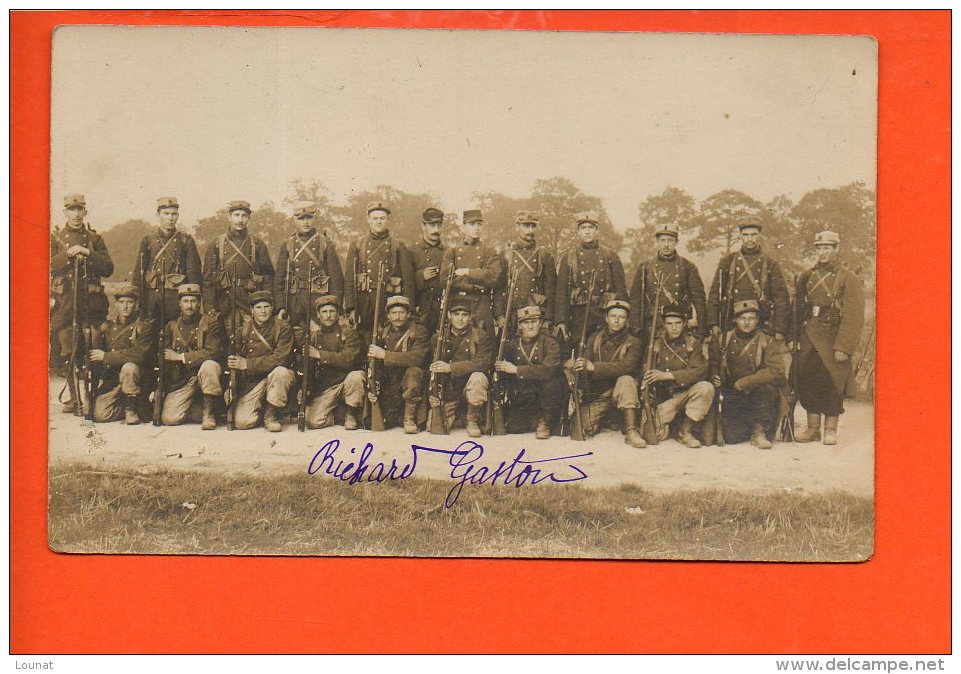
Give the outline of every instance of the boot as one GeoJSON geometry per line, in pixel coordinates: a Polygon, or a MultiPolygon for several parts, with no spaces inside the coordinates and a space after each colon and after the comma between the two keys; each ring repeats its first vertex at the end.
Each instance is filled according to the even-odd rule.
{"type": "Polygon", "coordinates": [[[482,406],[469,405],[466,420],[466,429],[469,437],[481,437],[482,434],[479,425],[480,413],[482,406]]]}
{"type": "Polygon", "coordinates": [[[124,424],[129,425],[139,425],[141,422],[138,411],[138,400],[137,396],[131,395],[127,395],[125,399],[125,413],[124,424]]]}
{"type": "Polygon", "coordinates": [[[692,429],[695,422],[685,415],[682,421],[682,424],[677,436],[677,440],[682,444],[690,448],[699,448],[702,446],[700,441],[692,434],[692,429]]]}
{"type": "Polygon", "coordinates": [[[772,443],[767,438],[762,424],[755,424],[751,439],[751,444],[760,449],[772,449],[772,443]]]}
{"type": "Polygon", "coordinates": [[[359,423],[358,419],[359,413],[359,408],[353,407],[347,407],[345,415],[344,429],[348,431],[359,429],[359,423]]]}
{"type": "Polygon", "coordinates": [[[266,406],[264,414],[264,427],[269,432],[280,432],[282,428],[281,424],[277,417],[278,412],[278,408],[268,403],[266,406]]]}
{"type": "Polygon", "coordinates": [[[418,433],[418,426],[415,419],[416,411],[416,404],[412,403],[405,403],[403,422],[403,429],[405,434],[414,434],[418,433]]]}
{"type": "Polygon", "coordinates": [[[824,428],[823,443],[825,445],[837,445],[837,428],[839,420],[839,417],[835,416],[825,416],[824,428]]]}
{"type": "Polygon", "coordinates": [[[638,431],[636,425],[637,410],[633,408],[623,409],[624,415],[624,442],[635,448],[644,448],[648,445],[638,431]]]}
{"type": "Polygon", "coordinates": [[[217,423],[214,414],[214,406],[218,396],[212,395],[203,395],[203,406],[201,426],[202,430],[213,430],[217,428],[217,423]]]}
{"type": "Polygon", "coordinates": [[[67,383],[69,396],[67,400],[62,403],[61,411],[62,413],[79,415],[81,414],[79,402],[73,377],[68,374],[67,383]]]}
{"type": "Polygon", "coordinates": [[[538,422],[535,434],[535,438],[539,440],[549,439],[551,435],[550,427],[546,419],[540,418],[538,422]]]}
{"type": "Polygon", "coordinates": [[[807,443],[820,440],[821,436],[820,428],[821,422],[821,418],[820,414],[815,414],[807,413],[807,427],[802,430],[796,430],[794,436],[796,442],[807,443]]]}

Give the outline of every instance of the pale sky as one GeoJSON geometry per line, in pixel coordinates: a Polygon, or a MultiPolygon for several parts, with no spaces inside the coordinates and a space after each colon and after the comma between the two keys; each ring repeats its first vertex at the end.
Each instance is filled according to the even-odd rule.
{"type": "Polygon", "coordinates": [[[281,204],[292,178],[322,181],[338,204],[352,191],[388,184],[409,192],[432,192],[444,210],[468,209],[470,192],[495,190],[515,197],[528,194],[535,179],[566,175],[587,193],[601,197],[617,229],[636,225],[638,201],[673,184],[699,199],[731,187],[765,201],[782,192],[796,200],[813,188],[838,186],[860,179],[873,189],[876,181],[877,48],[873,39],[860,37],[288,28],[66,26],[56,30],[53,55],[51,205],[54,222],[60,222],[63,193],[86,194],[91,224],[101,230],[135,216],[153,222],[156,197],[174,195],[181,201],[182,222],[189,226],[235,199],[281,204]]]}

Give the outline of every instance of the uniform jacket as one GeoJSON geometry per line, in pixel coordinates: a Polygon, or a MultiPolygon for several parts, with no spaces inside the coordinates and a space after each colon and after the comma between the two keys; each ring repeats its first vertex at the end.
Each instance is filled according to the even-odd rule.
{"type": "Polygon", "coordinates": [[[437,317],[432,315],[439,310],[446,277],[439,273],[436,277],[428,281],[423,278],[424,269],[431,266],[441,269],[446,248],[440,243],[435,246],[428,243],[422,238],[411,247],[412,260],[415,274],[415,287],[416,297],[412,298],[417,309],[418,316],[424,318],[432,318],[431,325],[436,324],[437,317]]]}
{"type": "Polygon", "coordinates": [[[113,275],[114,267],[105,243],[100,235],[86,227],[76,230],[67,225],[51,234],[50,246],[51,264],[51,297],[52,301],[51,320],[52,326],[70,322],[73,311],[73,292],[74,288],[73,259],[67,256],[66,252],[72,245],[82,245],[92,252],[86,259],[86,276],[81,279],[81,301],[86,301],[92,319],[102,320],[106,317],[108,306],[101,279],[113,275]]]}
{"type": "Polygon", "coordinates": [[[186,354],[186,364],[171,362],[164,364],[168,369],[168,390],[181,387],[191,376],[197,375],[201,364],[206,360],[213,360],[222,363],[225,355],[225,339],[224,330],[216,316],[204,315],[195,317],[189,323],[182,317],[168,322],[165,337],[165,346],[175,351],[186,354]]]}
{"type": "Polygon", "coordinates": [[[663,334],[655,340],[653,358],[653,369],[670,372],[674,375],[674,382],[661,382],[661,384],[672,384],[672,393],[685,389],[698,382],[708,378],[709,363],[704,353],[704,347],[701,339],[690,334],[682,334],[677,340],[669,340],[663,334]]]}
{"type": "Polygon", "coordinates": [[[429,335],[426,328],[422,325],[411,320],[406,326],[398,330],[389,324],[381,329],[377,343],[387,350],[383,363],[388,370],[403,370],[409,367],[421,367],[427,362],[430,345],[429,335]]]}
{"type": "Polygon", "coordinates": [[[615,334],[611,333],[605,328],[596,332],[589,338],[586,358],[594,363],[595,369],[592,377],[600,383],[605,384],[604,388],[612,387],[617,378],[624,375],[635,375],[641,362],[643,353],[643,347],[639,339],[630,334],[629,330],[625,329],[615,334]]]}
{"type": "Polygon", "coordinates": [[[657,292],[660,291],[659,306],[663,308],[667,304],[676,304],[684,310],[688,319],[697,317],[699,332],[706,335],[708,327],[705,292],[703,283],[695,265],[689,260],[675,253],[670,259],[657,255],[640,266],[635,273],[630,293],[630,303],[634,310],[631,315],[631,326],[636,329],[649,330],[650,323],[657,292]],[[656,284],[655,270],[660,279],[661,285],[656,284]],[[643,278],[644,296],[642,299],[642,280],[643,278]]]}
{"type": "MultiPolygon", "coordinates": [[[[707,316],[708,327],[719,325],[722,312],[728,311],[728,307],[741,300],[757,300],[761,308],[760,318],[770,332],[786,334],[790,323],[790,308],[787,287],[779,265],[775,259],[757,248],[753,251],[737,251],[724,256],[720,261],[713,279],[708,299],[707,316]],[[724,306],[719,295],[722,274],[724,278],[724,306]]],[[[730,329],[734,316],[727,316],[728,325],[722,326],[722,330],[730,329]]]]}
{"type": "MultiPolygon", "coordinates": [[[[469,326],[466,330],[459,335],[455,335],[452,328],[448,332],[448,337],[443,346],[440,359],[450,364],[452,369],[451,376],[455,378],[464,378],[475,372],[488,372],[492,367],[495,355],[491,337],[485,331],[473,326],[469,326]]],[[[439,334],[435,334],[431,342],[431,353],[435,352],[439,334]]]]}
{"type": "Polygon", "coordinates": [[[511,362],[517,366],[516,381],[520,383],[538,383],[546,381],[560,374],[560,344],[542,329],[536,338],[527,342],[519,335],[510,340],[505,347],[505,360],[511,362]]]}
{"type": "Polygon", "coordinates": [[[477,240],[462,239],[460,243],[445,251],[440,277],[446,279],[450,266],[468,269],[468,276],[459,278],[455,276],[450,291],[468,296],[488,295],[491,299],[491,303],[495,316],[503,315],[502,294],[503,272],[502,259],[495,249],[477,240]]]}
{"type": "Polygon", "coordinates": [[[293,350],[293,331],[289,323],[277,317],[272,317],[260,326],[252,319],[245,322],[240,331],[240,341],[237,347],[237,354],[247,359],[247,368],[243,373],[246,379],[255,381],[264,378],[277,366],[290,366],[293,350]]]}
{"type": "Polygon", "coordinates": [[[252,235],[247,231],[241,237],[228,230],[208,245],[204,258],[203,277],[203,298],[205,310],[214,309],[223,313],[231,312],[231,281],[236,265],[237,307],[248,307],[248,297],[250,293],[260,290],[273,291],[274,269],[265,244],[261,239],[252,235]]]}
{"type": "Polygon", "coordinates": [[[311,360],[314,365],[311,381],[311,393],[318,394],[330,387],[342,383],[350,371],[357,369],[361,354],[361,340],[356,330],[345,323],[339,322],[330,328],[321,326],[311,333],[310,344],[319,350],[319,355],[311,360]]]}
{"type": "Polygon", "coordinates": [[[302,312],[306,313],[308,288],[314,296],[332,294],[343,300],[344,286],[344,276],[336,246],[324,233],[312,229],[305,235],[297,232],[287,238],[281,246],[278,254],[273,289],[275,310],[287,309],[287,294],[296,296],[302,312]],[[311,264],[313,273],[313,286],[309,286],[308,271],[311,264]]]}
{"type": "Polygon", "coordinates": [[[154,326],[152,321],[140,319],[135,315],[122,322],[119,317],[107,319],[100,325],[94,341],[97,347],[105,351],[103,363],[105,370],[104,379],[113,379],[112,370],[118,374],[121,367],[128,362],[143,366],[147,365],[148,357],[154,349],[154,326]]]}
{"type": "Polygon", "coordinates": [[[368,314],[372,316],[379,262],[386,262],[385,287],[382,293],[383,298],[382,302],[386,302],[386,298],[393,295],[405,295],[410,299],[416,288],[414,271],[412,258],[404,243],[387,232],[379,238],[369,234],[360,237],[351,243],[348,249],[346,261],[346,273],[353,281],[347,283],[345,289],[345,311],[357,310],[365,319],[368,314]]]}
{"type": "Polygon", "coordinates": [[[143,269],[146,270],[145,279],[147,288],[155,292],[159,289],[161,279],[166,279],[166,287],[173,290],[182,283],[202,284],[203,278],[200,258],[193,236],[177,230],[171,237],[165,237],[159,227],[158,231],[142,239],[131,277],[132,283],[139,284],[143,269]]]}
{"type": "Polygon", "coordinates": [[[785,348],[758,328],[751,335],[745,335],[736,330],[729,331],[725,337],[725,342],[721,350],[722,363],[721,372],[722,384],[729,388],[739,381],[744,391],[749,391],[761,385],[770,384],[780,387],[786,384],[784,365],[784,356],[785,348]]]}
{"type": "Polygon", "coordinates": [[[517,272],[517,286],[514,292],[514,309],[535,305],[542,307],[544,321],[553,322],[555,313],[554,308],[556,300],[557,273],[554,258],[548,249],[535,243],[529,244],[521,240],[510,243],[506,251],[505,280],[502,285],[503,298],[500,303],[506,308],[507,280],[512,272],[517,272]]]}
{"type": "Polygon", "coordinates": [[[596,270],[595,293],[591,303],[594,316],[603,316],[605,302],[614,299],[628,300],[623,264],[615,252],[596,243],[588,245],[580,243],[567,251],[560,259],[555,296],[554,318],[557,323],[565,323],[570,319],[572,306],[582,306],[586,304],[591,272],[596,270]]]}

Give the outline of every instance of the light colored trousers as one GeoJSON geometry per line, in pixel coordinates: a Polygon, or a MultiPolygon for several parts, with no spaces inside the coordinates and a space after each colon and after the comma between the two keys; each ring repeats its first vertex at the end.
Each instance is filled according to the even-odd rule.
{"type": "Polygon", "coordinates": [[[343,382],[329,387],[309,401],[306,407],[305,418],[306,426],[312,429],[323,428],[333,425],[335,421],[335,409],[342,400],[347,406],[357,408],[362,407],[366,393],[364,371],[357,370],[349,372],[343,382]]]}
{"type": "Polygon", "coordinates": [[[222,372],[220,364],[212,360],[206,360],[201,364],[197,375],[190,377],[184,385],[166,394],[164,401],[161,418],[163,425],[179,425],[185,422],[189,416],[198,422],[200,418],[200,400],[197,396],[198,390],[204,395],[222,396],[222,389],[220,377],[222,372]]]}
{"type": "MultiPolygon", "coordinates": [[[[621,375],[615,382],[614,387],[607,390],[598,395],[594,395],[590,401],[582,407],[584,416],[585,431],[590,435],[596,433],[602,418],[613,408],[619,410],[640,408],[640,404],[636,379],[630,375],[621,375]]],[[[568,369],[566,373],[570,382],[573,386],[573,371],[568,369]]],[[[575,414],[576,410],[571,409],[570,414],[575,414]]]]}
{"type": "Polygon", "coordinates": [[[119,374],[119,383],[113,388],[98,395],[94,405],[93,415],[94,421],[101,423],[106,422],[116,421],[124,417],[125,409],[124,400],[126,396],[138,396],[141,392],[141,369],[139,365],[128,361],[122,365],[119,374]]]}
{"type": "Polygon", "coordinates": [[[286,408],[289,394],[295,382],[295,375],[292,369],[282,366],[277,366],[263,379],[258,382],[237,401],[234,414],[234,428],[240,430],[252,429],[259,424],[264,400],[269,404],[277,408],[286,408]]]}

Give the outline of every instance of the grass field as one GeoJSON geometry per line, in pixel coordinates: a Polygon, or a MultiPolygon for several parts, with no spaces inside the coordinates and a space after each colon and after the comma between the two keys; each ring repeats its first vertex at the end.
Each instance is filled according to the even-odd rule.
{"type": "Polygon", "coordinates": [[[541,485],[526,488],[467,486],[452,509],[442,507],[451,482],[423,479],[350,486],[332,479],[305,475],[262,477],[169,471],[130,473],[93,471],[87,463],[50,467],[48,541],[54,550],[68,552],[191,554],[371,555],[448,556],[593,557],[673,559],[856,561],[870,557],[873,547],[873,501],[841,492],[820,495],[789,493],[754,494],[719,490],[654,494],[634,485],[594,490],[572,485],[541,485]]]}

